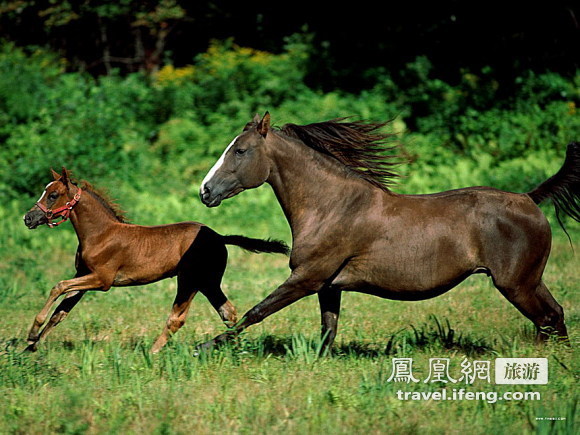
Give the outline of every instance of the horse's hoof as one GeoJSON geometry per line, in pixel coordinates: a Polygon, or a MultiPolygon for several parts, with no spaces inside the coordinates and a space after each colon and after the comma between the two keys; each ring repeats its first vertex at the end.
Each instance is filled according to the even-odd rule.
{"type": "Polygon", "coordinates": [[[165,343],[161,345],[159,345],[156,343],[150,348],[149,353],[152,354],[158,354],[161,350],[164,347],[165,343]]]}
{"type": "Polygon", "coordinates": [[[37,347],[36,342],[32,343],[28,343],[30,344],[24,349],[24,352],[35,352],[37,351],[37,347]]]}
{"type": "Polygon", "coordinates": [[[193,356],[198,357],[202,355],[202,354],[206,354],[210,352],[215,346],[215,344],[216,344],[214,340],[210,340],[210,341],[204,343],[196,347],[193,353],[193,356]]]}

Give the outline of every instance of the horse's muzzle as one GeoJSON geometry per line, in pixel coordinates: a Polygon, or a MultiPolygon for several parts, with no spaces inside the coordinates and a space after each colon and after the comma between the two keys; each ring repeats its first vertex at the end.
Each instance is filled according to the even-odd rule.
{"type": "Polygon", "coordinates": [[[200,196],[202,203],[208,207],[215,207],[220,205],[222,200],[222,195],[217,195],[213,196],[211,191],[207,186],[203,186],[200,190],[200,196]]]}
{"type": "Polygon", "coordinates": [[[34,208],[27,213],[23,216],[24,224],[30,229],[34,229],[43,224],[47,223],[48,221],[45,215],[39,210],[34,208]]]}

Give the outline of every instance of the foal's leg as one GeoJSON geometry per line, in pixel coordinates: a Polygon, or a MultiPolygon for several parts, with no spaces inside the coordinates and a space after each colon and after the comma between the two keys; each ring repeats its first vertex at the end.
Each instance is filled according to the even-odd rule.
{"type": "Polygon", "coordinates": [[[57,307],[46,325],[35,340],[32,340],[29,335],[28,341],[29,345],[25,350],[32,351],[36,351],[37,345],[40,340],[46,337],[50,331],[67,317],[69,313],[86,293],[85,291],[68,294],[64,299],[57,307]]]}
{"type": "Polygon", "coordinates": [[[203,248],[204,256],[200,256],[201,250],[197,251],[197,256],[195,262],[198,278],[202,280],[201,291],[211,304],[227,327],[233,327],[237,321],[237,312],[235,308],[228,299],[221,289],[221,283],[227,264],[227,250],[223,244],[213,242],[212,244],[203,248]]]}
{"type": "Polygon", "coordinates": [[[198,289],[206,296],[223,321],[230,327],[237,322],[236,310],[221,290],[221,280],[225,271],[227,260],[227,249],[221,240],[212,232],[201,232],[181,259],[178,274],[178,292],[169,318],[163,331],[152,347],[151,352],[156,353],[166,344],[168,340],[184,323],[192,301],[198,289]]]}
{"type": "Polygon", "coordinates": [[[507,299],[521,312],[534,323],[537,329],[537,341],[542,342],[548,339],[551,334],[557,334],[558,338],[563,341],[568,341],[567,329],[564,323],[564,314],[563,309],[556,301],[542,281],[536,285],[513,287],[515,288],[498,287],[507,299]]]}
{"type": "Polygon", "coordinates": [[[237,321],[237,311],[233,304],[226,297],[221,288],[220,284],[216,284],[202,290],[202,292],[208,299],[211,304],[218,313],[220,317],[227,327],[233,327],[237,321]]]}
{"type": "Polygon", "coordinates": [[[162,332],[155,342],[151,349],[151,353],[156,353],[166,344],[170,337],[178,331],[185,323],[186,317],[190,308],[192,301],[198,290],[193,288],[193,282],[188,276],[182,273],[178,273],[178,287],[177,292],[170,315],[162,332]]]}
{"type": "Polygon", "coordinates": [[[321,316],[323,347],[324,352],[332,346],[337,332],[337,325],[340,312],[341,298],[341,291],[337,289],[327,288],[321,290],[318,294],[321,316]]]}
{"type": "Polygon", "coordinates": [[[97,275],[93,273],[60,282],[51,289],[49,296],[44,306],[34,319],[29,335],[28,340],[29,344],[33,344],[38,341],[40,336],[39,333],[40,329],[45,322],[49,311],[53,304],[61,295],[77,291],[88,290],[107,290],[97,275]]]}
{"type": "MultiPolygon", "coordinates": [[[[51,316],[49,321],[37,338],[36,342],[29,345],[26,350],[31,351],[36,351],[37,343],[42,339],[57,325],[64,320],[84,295],[86,291],[74,292],[68,294],[55,310],[51,316]]],[[[81,277],[90,273],[90,271],[82,259],[81,251],[79,246],[76,253],[75,262],[76,271],[75,278],[81,277]]]]}
{"type": "Polygon", "coordinates": [[[236,324],[234,328],[201,345],[200,349],[205,350],[211,349],[216,344],[227,341],[235,337],[248,327],[261,321],[272,314],[306,296],[316,293],[324,284],[324,280],[314,280],[311,278],[306,278],[294,272],[288,280],[279,287],[261,302],[248,311],[243,317],[241,321],[236,324]]]}

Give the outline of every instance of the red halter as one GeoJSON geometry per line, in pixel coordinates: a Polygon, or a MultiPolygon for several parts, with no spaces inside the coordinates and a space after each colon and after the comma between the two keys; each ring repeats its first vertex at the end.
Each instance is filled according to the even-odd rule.
{"type": "Polygon", "coordinates": [[[79,202],[82,192],[81,188],[79,187],[73,198],[63,206],[56,209],[55,210],[49,209],[37,201],[36,205],[45,215],[48,220],[47,224],[51,229],[59,225],[68,220],[71,211],[75,205],[79,202]],[[55,223],[51,222],[52,218],[62,217],[61,220],[55,223]]]}

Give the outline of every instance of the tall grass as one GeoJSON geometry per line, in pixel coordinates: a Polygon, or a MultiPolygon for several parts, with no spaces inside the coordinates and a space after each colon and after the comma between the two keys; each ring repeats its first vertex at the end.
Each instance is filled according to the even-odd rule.
{"type": "MultiPolygon", "coordinates": [[[[348,433],[365,431],[377,433],[455,432],[486,433],[499,430],[506,433],[573,433],[577,417],[578,303],[577,284],[580,277],[577,259],[564,236],[556,232],[553,253],[544,279],[565,309],[573,347],[550,343],[540,348],[533,344],[533,326],[495,290],[487,278],[473,277],[442,297],[420,302],[387,301],[357,293],[345,293],[337,343],[331,355],[321,355],[318,306],[314,297],[302,300],[245,332],[239,340],[212,353],[194,357],[196,345],[224,330],[220,319],[202,296],[195,299],[187,323],[158,356],[147,352],[163,325],[176,288],[172,279],[144,287],[119,289],[87,296],[34,354],[22,353],[28,327],[53,283],[71,274],[76,240],[70,228],[27,230],[15,215],[23,213],[13,205],[1,211],[8,232],[2,234],[2,275],[5,285],[0,290],[0,395],[0,432],[66,433],[123,432],[179,433],[227,431],[236,433],[261,432],[311,433],[325,431],[348,433]],[[548,357],[550,368],[549,385],[511,387],[480,382],[464,388],[471,391],[540,391],[542,400],[490,404],[473,401],[400,401],[396,391],[436,391],[439,387],[421,382],[411,385],[388,382],[394,357],[413,357],[416,377],[425,379],[430,357],[450,357],[452,373],[458,373],[462,359],[492,360],[497,357],[548,357]],[[539,417],[560,417],[564,420],[535,420],[539,417]],[[21,240],[22,248],[13,249],[21,240]]],[[[276,256],[257,256],[230,247],[230,260],[223,287],[240,312],[248,310],[288,276],[287,259],[276,256]]],[[[289,237],[281,222],[241,228],[230,220],[238,213],[233,209],[221,215],[199,208],[201,220],[210,220],[221,232],[246,232],[260,236],[289,237]]],[[[189,213],[189,204],[176,202],[162,219],[176,220],[189,213]]],[[[148,214],[149,203],[135,214],[155,222],[154,216],[148,214]]],[[[265,208],[260,218],[269,223],[280,216],[268,217],[265,208]]],[[[262,201],[248,194],[239,201],[262,201]]],[[[571,227],[573,240],[580,238],[577,227],[571,227]]]]}

